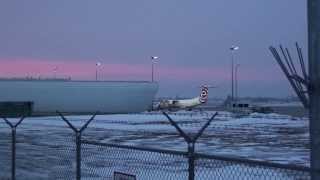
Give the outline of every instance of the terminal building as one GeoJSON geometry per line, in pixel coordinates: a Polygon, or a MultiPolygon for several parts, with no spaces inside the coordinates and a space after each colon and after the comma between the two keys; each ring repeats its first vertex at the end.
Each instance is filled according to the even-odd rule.
{"type": "Polygon", "coordinates": [[[13,114],[23,114],[30,115],[55,113],[57,111],[68,113],[90,113],[94,112],[107,113],[132,113],[146,111],[152,106],[152,102],[158,90],[158,84],[154,82],[140,81],[76,81],[60,79],[48,79],[44,80],[26,79],[0,79],[0,115],[13,114]]]}

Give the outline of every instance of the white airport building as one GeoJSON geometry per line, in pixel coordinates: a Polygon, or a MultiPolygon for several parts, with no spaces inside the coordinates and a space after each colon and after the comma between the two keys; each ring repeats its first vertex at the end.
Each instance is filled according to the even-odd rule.
{"type": "Polygon", "coordinates": [[[90,113],[99,111],[101,113],[130,113],[139,112],[147,110],[152,106],[152,102],[158,90],[158,84],[154,82],[140,81],[83,81],[61,80],[54,79],[46,80],[24,79],[0,79],[0,112],[9,111],[13,109],[28,109],[32,114],[43,113],[53,113],[57,111],[71,113],[90,113]]]}

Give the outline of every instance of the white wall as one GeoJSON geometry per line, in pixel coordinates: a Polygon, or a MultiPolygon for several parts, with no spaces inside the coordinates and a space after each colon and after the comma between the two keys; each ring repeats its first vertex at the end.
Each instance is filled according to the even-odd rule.
{"type": "Polygon", "coordinates": [[[5,80],[0,82],[0,101],[30,101],[34,102],[34,112],[53,112],[57,111],[66,112],[93,112],[97,111],[109,113],[125,113],[145,111],[150,106],[155,95],[158,89],[158,84],[146,82],[106,82],[84,81],[36,81],[38,80],[30,81],[11,81],[5,80]]]}

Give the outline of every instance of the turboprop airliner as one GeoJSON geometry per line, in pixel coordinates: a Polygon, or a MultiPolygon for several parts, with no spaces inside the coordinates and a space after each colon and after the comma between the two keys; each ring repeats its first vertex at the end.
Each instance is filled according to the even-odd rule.
{"type": "Polygon", "coordinates": [[[174,110],[178,110],[182,109],[191,110],[195,107],[200,105],[206,103],[208,99],[208,91],[209,87],[205,85],[206,86],[202,86],[200,95],[197,97],[191,98],[191,99],[173,100],[162,100],[155,109],[158,110],[170,110],[170,111],[174,110]]]}

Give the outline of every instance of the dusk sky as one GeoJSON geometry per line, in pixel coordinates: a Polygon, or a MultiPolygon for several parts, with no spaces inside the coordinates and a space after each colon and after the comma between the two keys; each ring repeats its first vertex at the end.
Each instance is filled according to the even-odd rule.
{"type": "Polygon", "coordinates": [[[199,1],[193,0],[71,0],[28,0],[24,1],[12,0],[1,0],[0,5],[0,77],[7,77],[53,77],[53,69],[58,66],[57,77],[70,77],[77,80],[83,79],[88,80],[95,80],[95,64],[98,60],[102,64],[99,75],[101,80],[151,80],[151,63],[150,56],[160,56],[155,68],[155,78],[159,83],[160,87],[158,96],[190,96],[199,94],[199,86],[204,83],[219,87],[209,91],[210,97],[224,97],[230,94],[230,76],[231,56],[229,48],[233,45],[241,47],[235,54],[235,61],[240,64],[239,73],[239,96],[257,96],[286,97],[294,94],[268,49],[270,45],[277,46],[281,43],[289,48],[296,59],[296,55],[294,43],[299,41],[307,60],[307,31],[306,2],[302,0],[203,0],[199,1]]]}

